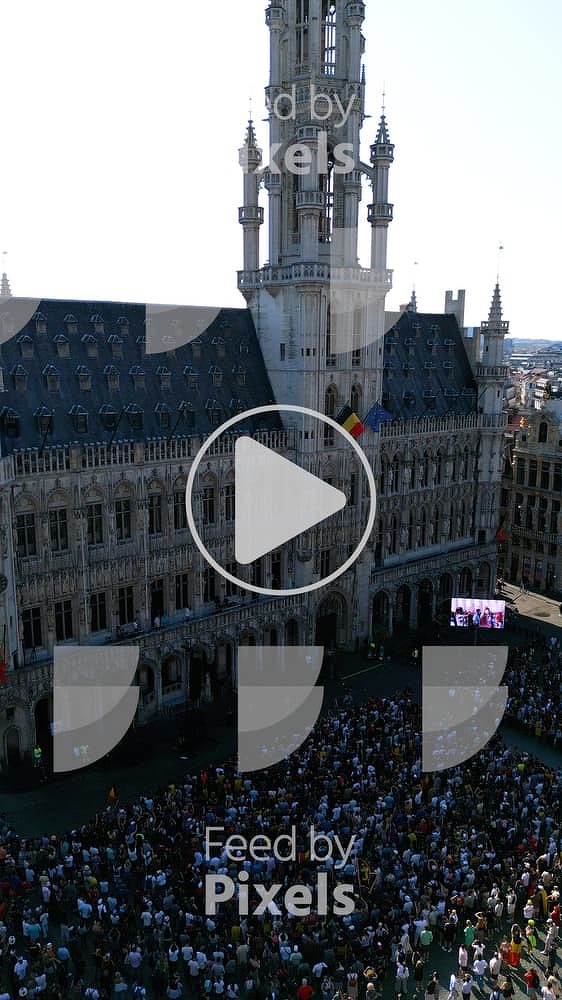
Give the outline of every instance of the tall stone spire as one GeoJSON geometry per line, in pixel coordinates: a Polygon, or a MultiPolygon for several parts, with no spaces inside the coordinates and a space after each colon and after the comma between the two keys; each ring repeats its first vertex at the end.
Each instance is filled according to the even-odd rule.
{"type": "Polygon", "coordinates": [[[502,322],[502,313],[501,298],[499,282],[496,282],[490,307],[488,319],[488,324],[497,324],[502,322]]]}

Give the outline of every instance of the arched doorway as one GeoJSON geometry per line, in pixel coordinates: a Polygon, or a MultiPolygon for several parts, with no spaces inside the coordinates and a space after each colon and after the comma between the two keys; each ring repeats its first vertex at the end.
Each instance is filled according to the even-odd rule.
{"type": "Polygon", "coordinates": [[[222,680],[232,675],[232,664],[233,660],[232,643],[225,640],[220,642],[217,647],[216,666],[217,679],[222,680]]]}
{"type": "Polygon", "coordinates": [[[205,653],[201,648],[194,648],[191,653],[189,664],[189,692],[191,702],[197,704],[200,700],[203,690],[204,681],[207,670],[207,661],[205,653]]]}
{"type": "Polygon", "coordinates": [[[451,599],[453,596],[453,584],[452,575],[445,573],[440,576],[438,595],[438,600],[437,613],[440,618],[443,617],[448,621],[450,613],[451,603],[451,599]]]}
{"type": "Polygon", "coordinates": [[[459,589],[459,596],[467,597],[472,596],[473,575],[471,569],[468,567],[464,567],[460,574],[459,589]]]}
{"type": "Polygon", "coordinates": [[[299,639],[299,627],[297,619],[289,619],[286,624],[285,629],[285,644],[288,646],[293,646],[298,645],[299,639]]]}
{"type": "Polygon", "coordinates": [[[418,628],[423,628],[431,625],[433,614],[433,585],[430,579],[423,579],[419,585],[418,590],[417,619],[418,628]]]}
{"type": "Polygon", "coordinates": [[[374,597],[372,609],[372,619],[371,634],[373,637],[377,635],[381,636],[388,634],[390,621],[389,611],[390,609],[390,603],[388,595],[385,590],[381,590],[374,597]]]}
{"type": "Polygon", "coordinates": [[[52,756],[52,735],[53,705],[52,696],[48,696],[39,700],[36,705],[34,714],[35,722],[35,744],[41,748],[43,752],[43,758],[50,761],[52,756]]]}
{"type": "Polygon", "coordinates": [[[182,691],[182,667],[180,658],[177,654],[173,654],[165,659],[162,665],[161,678],[162,676],[162,696],[165,697],[182,691]]]}
{"type": "Polygon", "coordinates": [[[401,585],[396,593],[394,622],[395,626],[400,626],[408,628],[410,623],[411,599],[411,589],[406,585],[401,585]]]}
{"type": "Polygon", "coordinates": [[[5,758],[9,767],[15,767],[19,765],[21,761],[20,733],[18,727],[12,726],[7,731],[4,738],[5,748],[5,758]]]}
{"type": "Polygon", "coordinates": [[[136,672],[135,683],[140,688],[140,705],[143,710],[156,705],[155,692],[155,677],[153,668],[147,664],[141,664],[136,672]]]}
{"type": "Polygon", "coordinates": [[[346,606],[343,597],[338,594],[331,594],[321,602],[317,611],[315,635],[315,644],[329,648],[337,645],[339,639],[345,635],[346,627],[346,606]]]}
{"type": "Polygon", "coordinates": [[[270,646],[274,646],[278,645],[278,632],[277,627],[273,626],[267,626],[264,631],[264,645],[270,646]]]}

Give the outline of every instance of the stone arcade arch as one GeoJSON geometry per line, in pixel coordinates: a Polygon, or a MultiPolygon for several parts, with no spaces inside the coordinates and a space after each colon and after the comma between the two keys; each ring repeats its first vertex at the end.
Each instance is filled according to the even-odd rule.
{"type": "Polygon", "coordinates": [[[437,612],[440,617],[444,617],[448,621],[450,610],[450,603],[453,596],[453,580],[451,574],[445,573],[440,576],[437,603],[437,612]]]}
{"type": "Polygon", "coordinates": [[[4,759],[6,760],[8,767],[14,767],[20,764],[22,755],[21,746],[21,740],[19,727],[12,726],[4,733],[4,759]]]}
{"type": "Polygon", "coordinates": [[[315,644],[328,648],[345,642],[347,626],[347,604],[342,594],[335,592],[325,597],[318,607],[316,616],[315,639],[315,644]]]}
{"type": "Polygon", "coordinates": [[[390,631],[390,602],[388,594],[385,590],[380,590],[375,595],[373,600],[371,620],[371,632],[372,636],[386,634],[390,631]]]}
{"type": "Polygon", "coordinates": [[[410,623],[410,619],[412,599],[412,595],[410,587],[404,584],[399,587],[396,594],[395,603],[394,626],[408,628],[410,623]]]}
{"type": "Polygon", "coordinates": [[[472,596],[473,576],[471,568],[465,565],[460,574],[459,585],[459,596],[467,597],[472,596]]]}
{"type": "Polygon", "coordinates": [[[433,585],[432,581],[428,579],[423,579],[418,586],[417,611],[417,620],[418,628],[422,628],[430,626],[433,618],[433,585]]]}
{"type": "Polygon", "coordinates": [[[287,621],[285,628],[285,645],[290,646],[295,646],[299,644],[299,622],[294,618],[292,618],[287,621]]]}

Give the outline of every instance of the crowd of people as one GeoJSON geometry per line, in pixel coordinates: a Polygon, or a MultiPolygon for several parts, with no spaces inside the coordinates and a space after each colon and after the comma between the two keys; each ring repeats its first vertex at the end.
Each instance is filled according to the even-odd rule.
{"type": "Polygon", "coordinates": [[[64,833],[25,839],[5,820],[0,836],[0,933],[3,985],[0,1000],[84,998],[91,1000],[143,997],[156,1000],[222,996],[235,1000],[331,1000],[335,997],[372,1000],[391,994],[468,1000],[472,996],[506,1000],[522,987],[531,999],[552,1000],[558,996],[556,936],[560,921],[561,831],[562,774],[505,745],[497,738],[467,763],[440,773],[421,772],[420,710],[408,690],[355,705],[349,695],[320,721],[307,741],[280,765],[252,774],[239,774],[233,760],[186,775],[183,782],[130,802],[121,801],[116,792],[90,822],[64,833]],[[230,857],[223,846],[208,849],[206,828],[224,827],[223,840],[231,834],[274,837],[295,830],[296,859],[230,857]],[[279,900],[288,886],[309,886],[315,903],[306,917],[269,905],[257,913],[255,883],[280,886],[279,900]],[[247,872],[248,916],[235,894],[210,914],[205,907],[206,875],[220,873],[240,883],[240,872],[247,872]],[[325,872],[331,890],[337,881],[354,884],[355,912],[319,916],[318,874],[325,872]],[[353,843],[352,853],[339,871],[329,857],[312,858],[308,847],[311,826],[334,842],[353,843]],[[522,976],[537,970],[530,984],[522,976]],[[445,962],[448,975],[437,974],[445,962]]]}
{"type": "Polygon", "coordinates": [[[510,652],[504,682],[508,687],[509,692],[507,712],[515,721],[538,737],[545,737],[552,741],[555,746],[562,742],[562,720],[560,714],[560,707],[562,696],[562,652],[558,638],[551,636],[534,642],[522,648],[512,648],[510,652]]]}

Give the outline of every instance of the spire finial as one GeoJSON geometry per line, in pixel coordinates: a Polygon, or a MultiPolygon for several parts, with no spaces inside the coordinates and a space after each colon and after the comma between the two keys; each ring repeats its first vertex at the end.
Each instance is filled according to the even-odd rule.
{"type": "Polygon", "coordinates": [[[489,324],[501,323],[502,319],[502,311],[499,279],[496,283],[493,294],[492,301],[490,307],[488,320],[489,324]]]}
{"type": "Polygon", "coordinates": [[[503,251],[504,247],[502,241],[500,240],[498,244],[497,267],[497,282],[499,285],[500,269],[500,252],[503,251]]]}
{"type": "Polygon", "coordinates": [[[382,100],[382,115],[384,118],[385,112],[385,95],[386,97],[385,90],[385,85],[383,81],[382,100]]]}
{"type": "Polygon", "coordinates": [[[0,297],[11,297],[11,290],[6,268],[7,251],[2,251],[2,274],[0,282],[0,297]]]}

